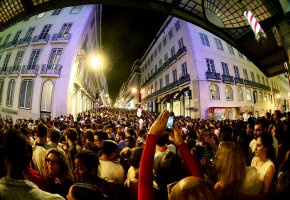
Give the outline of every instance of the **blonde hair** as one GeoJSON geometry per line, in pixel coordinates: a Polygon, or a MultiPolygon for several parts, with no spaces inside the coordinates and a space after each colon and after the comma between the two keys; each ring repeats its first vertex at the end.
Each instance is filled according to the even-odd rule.
{"type": "Polygon", "coordinates": [[[229,193],[227,194],[222,194],[222,196],[235,195],[237,194],[245,179],[246,169],[246,164],[242,149],[241,148],[238,144],[231,142],[221,142],[218,148],[218,149],[215,160],[214,161],[214,169],[218,179],[222,184],[222,185],[224,189],[222,190],[229,193]]]}
{"type": "Polygon", "coordinates": [[[209,182],[199,178],[191,176],[184,178],[177,183],[173,188],[169,195],[169,200],[216,200],[216,196],[215,191],[212,184],[209,182]]]}

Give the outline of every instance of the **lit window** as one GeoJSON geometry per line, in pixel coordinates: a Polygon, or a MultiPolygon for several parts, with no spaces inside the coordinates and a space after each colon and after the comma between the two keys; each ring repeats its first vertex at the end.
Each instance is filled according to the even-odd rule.
{"type": "Polygon", "coordinates": [[[226,100],[233,100],[233,91],[231,87],[230,86],[226,86],[225,90],[226,92],[226,100]]]}
{"type": "Polygon", "coordinates": [[[251,97],[251,91],[248,89],[246,89],[246,99],[247,101],[251,101],[252,100],[251,97]]]}
{"type": "Polygon", "coordinates": [[[75,6],[71,9],[70,14],[78,14],[80,11],[82,7],[83,6],[75,6]]]}
{"type": "Polygon", "coordinates": [[[210,99],[213,100],[219,100],[220,98],[219,92],[219,88],[217,84],[211,84],[210,87],[210,99]]]}
{"type": "Polygon", "coordinates": [[[244,100],[243,93],[243,89],[240,87],[238,87],[238,101],[243,101],[244,100]]]}
{"type": "Polygon", "coordinates": [[[13,96],[14,86],[14,81],[13,79],[9,81],[7,93],[6,104],[6,106],[12,106],[13,102],[13,98],[14,94],[13,96]]]}
{"type": "Polygon", "coordinates": [[[23,80],[21,86],[20,91],[20,95],[19,108],[31,109],[29,108],[31,108],[32,90],[32,80],[23,80]]]}

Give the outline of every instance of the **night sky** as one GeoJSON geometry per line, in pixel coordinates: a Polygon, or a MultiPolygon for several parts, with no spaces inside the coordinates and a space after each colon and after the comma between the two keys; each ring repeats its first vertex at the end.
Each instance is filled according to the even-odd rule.
{"type": "Polygon", "coordinates": [[[155,12],[126,7],[108,6],[103,6],[102,35],[102,40],[103,52],[111,62],[106,67],[106,74],[109,94],[114,103],[121,87],[122,83],[126,81],[130,74],[130,70],[135,59],[141,59],[147,49],[163,23],[168,16],[155,12]]]}

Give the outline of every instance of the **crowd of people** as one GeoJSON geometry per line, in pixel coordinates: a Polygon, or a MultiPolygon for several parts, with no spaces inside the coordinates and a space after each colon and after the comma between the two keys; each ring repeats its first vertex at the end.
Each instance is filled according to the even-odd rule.
{"type": "Polygon", "coordinates": [[[285,199],[289,196],[290,168],[290,112],[282,114],[279,110],[257,118],[251,117],[246,121],[242,120],[227,120],[217,121],[178,116],[175,117],[173,129],[166,127],[169,116],[173,114],[165,109],[162,113],[154,113],[143,110],[139,115],[136,110],[131,110],[112,108],[100,108],[78,114],[76,120],[72,115],[42,120],[22,119],[12,120],[0,119],[0,200],[41,199],[57,199],[80,200],[110,199],[149,200],[154,199],[187,200],[204,199],[208,200],[221,199],[285,199]]]}

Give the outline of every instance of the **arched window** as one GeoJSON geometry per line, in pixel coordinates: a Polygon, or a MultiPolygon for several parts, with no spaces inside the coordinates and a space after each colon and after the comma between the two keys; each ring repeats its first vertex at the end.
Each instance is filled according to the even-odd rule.
{"type": "Polygon", "coordinates": [[[210,87],[210,99],[213,100],[219,100],[220,98],[219,92],[219,88],[217,84],[211,84],[210,87]]]}
{"type": "Polygon", "coordinates": [[[250,89],[246,89],[246,99],[247,101],[251,101],[251,93],[250,89]]]}
{"type": "Polygon", "coordinates": [[[41,104],[41,111],[43,111],[50,112],[51,110],[51,104],[53,88],[53,84],[51,80],[47,80],[43,85],[42,89],[41,104]]]}
{"type": "Polygon", "coordinates": [[[238,87],[238,101],[243,101],[244,100],[243,95],[243,89],[240,87],[238,87]]]}
{"type": "Polygon", "coordinates": [[[265,91],[264,96],[264,101],[267,101],[267,93],[265,91]]]}
{"type": "Polygon", "coordinates": [[[256,90],[253,91],[253,96],[254,104],[258,102],[258,94],[256,90]]]}
{"type": "Polygon", "coordinates": [[[263,100],[263,95],[262,91],[259,91],[259,101],[262,102],[263,100]]]}
{"type": "Polygon", "coordinates": [[[20,95],[19,108],[31,109],[29,108],[31,108],[32,90],[32,80],[23,80],[21,84],[20,95]]]}
{"type": "Polygon", "coordinates": [[[7,96],[6,101],[6,106],[12,106],[13,102],[13,98],[14,94],[13,96],[14,86],[14,81],[15,80],[11,79],[8,84],[7,96]]]}
{"type": "Polygon", "coordinates": [[[226,100],[233,100],[233,92],[232,87],[227,85],[225,88],[226,96],[226,100]]]}

